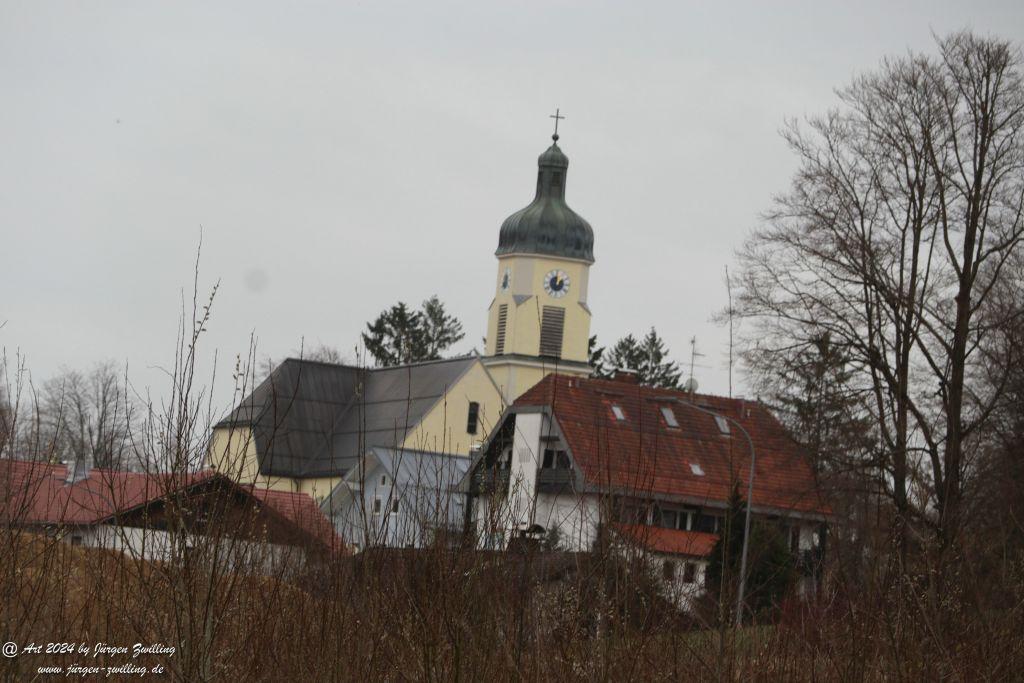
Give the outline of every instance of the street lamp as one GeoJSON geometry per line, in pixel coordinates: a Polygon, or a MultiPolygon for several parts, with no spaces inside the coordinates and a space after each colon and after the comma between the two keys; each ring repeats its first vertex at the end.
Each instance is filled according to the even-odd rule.
{"type": "Polygon", "coordinates": [[[685,401],[677,401],[678,404],[688,406],[698,411],[709,415],[717,419],[722,419],[737,427],[746,439],[750,449],[751,460],[746,503],[743,543],[741,553],[741,561],[736,609],[735,625],[738,629],[742,624],[742,619],[745,585],[746,569],[750,530],[751,510],[751,503],[755,474],[756,454],[753,442],[747,430],[735,419],[701,407],[693,403],[685,401]]]}

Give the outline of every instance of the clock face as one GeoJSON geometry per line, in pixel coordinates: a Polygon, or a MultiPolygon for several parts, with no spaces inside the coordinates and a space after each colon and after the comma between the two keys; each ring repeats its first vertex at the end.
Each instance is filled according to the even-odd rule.
{"type": "Polygon", "coordinates": [[[545,275],[543,286],[548,295],[555,298],[560,298],[564,296],[568,293],[570,285],[570,278],[564,271],[558,270],[553,270],[545,275]]]}
{"type": "Polygon", "coordinates": [[[511,269],[507,266],[502,276],[500,287],[502,291],[506,291],[510,288],[511,282],[511,269]]]}

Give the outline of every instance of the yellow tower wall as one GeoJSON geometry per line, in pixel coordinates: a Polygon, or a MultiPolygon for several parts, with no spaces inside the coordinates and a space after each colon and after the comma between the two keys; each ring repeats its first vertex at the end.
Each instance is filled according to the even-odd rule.
{"type": "Polygon", "coordinates": [[[589,274],[589,264],[582,261],[527,255],[512,255],[499,258],[495,298],[489,310],[486,348],[488,357],[496,355],[498,317],[501,304],[507,305],[506,333],[503,353],[535,357],[539,354],[541,316],[544,306],[557,306],[565,309],[565,317],[561,359],[587,363],[587,355],[591,315],[586,305],[589,274]],[[548,295],[544,288],[545,276],[553,270],[561,270],[569,276],[569,290],[565,296],[558,298],[548,295]],[[503,291],[501,285],[507,268],[511,275],[511,286],[503,291]],[[517,295],[522,303],[515,303],[517,295]],[[523,296],[532,298],[522,301],[523,296]]]}

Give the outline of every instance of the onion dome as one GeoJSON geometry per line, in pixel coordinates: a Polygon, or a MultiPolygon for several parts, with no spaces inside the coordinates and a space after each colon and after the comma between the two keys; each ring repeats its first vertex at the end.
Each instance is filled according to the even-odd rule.
{"type": "Polygon", "coordinates": [[[538,159],[538,175],[536,196],[529,205],[508,217],[501,226],[497,256],[516,254],[532,254],[577,259],[593,264],[593,231],[588,222],[569,208],[564,199],[568,159],[557,144],[558,133],[552,136],[554,142],[538,159]]]}

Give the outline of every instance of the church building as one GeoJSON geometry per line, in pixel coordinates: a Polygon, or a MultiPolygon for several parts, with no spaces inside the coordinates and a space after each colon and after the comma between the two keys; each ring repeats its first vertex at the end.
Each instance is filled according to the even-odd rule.
{"type": "Polygon", "coordinates": [[[565,203],[568,159],[559,147],[557,129],[551,146],[539,156],[535,199],[505,220],[499,232],[494,300],[490,304],[485,353],[387,368],[366,368],[294,358],[285,359],[231,414],[214,427],[207,463],[235,480],[276,489],[307,493],[321,503],[345,477],[350,487],[364,455],[373,450],[382,459],[406,452],[468,456],[475,453],[508,406],[549,373],[589,377],[588,346],[591,314],[587,301],[589,270],[594,261],[592,227],[565,203]]]}

